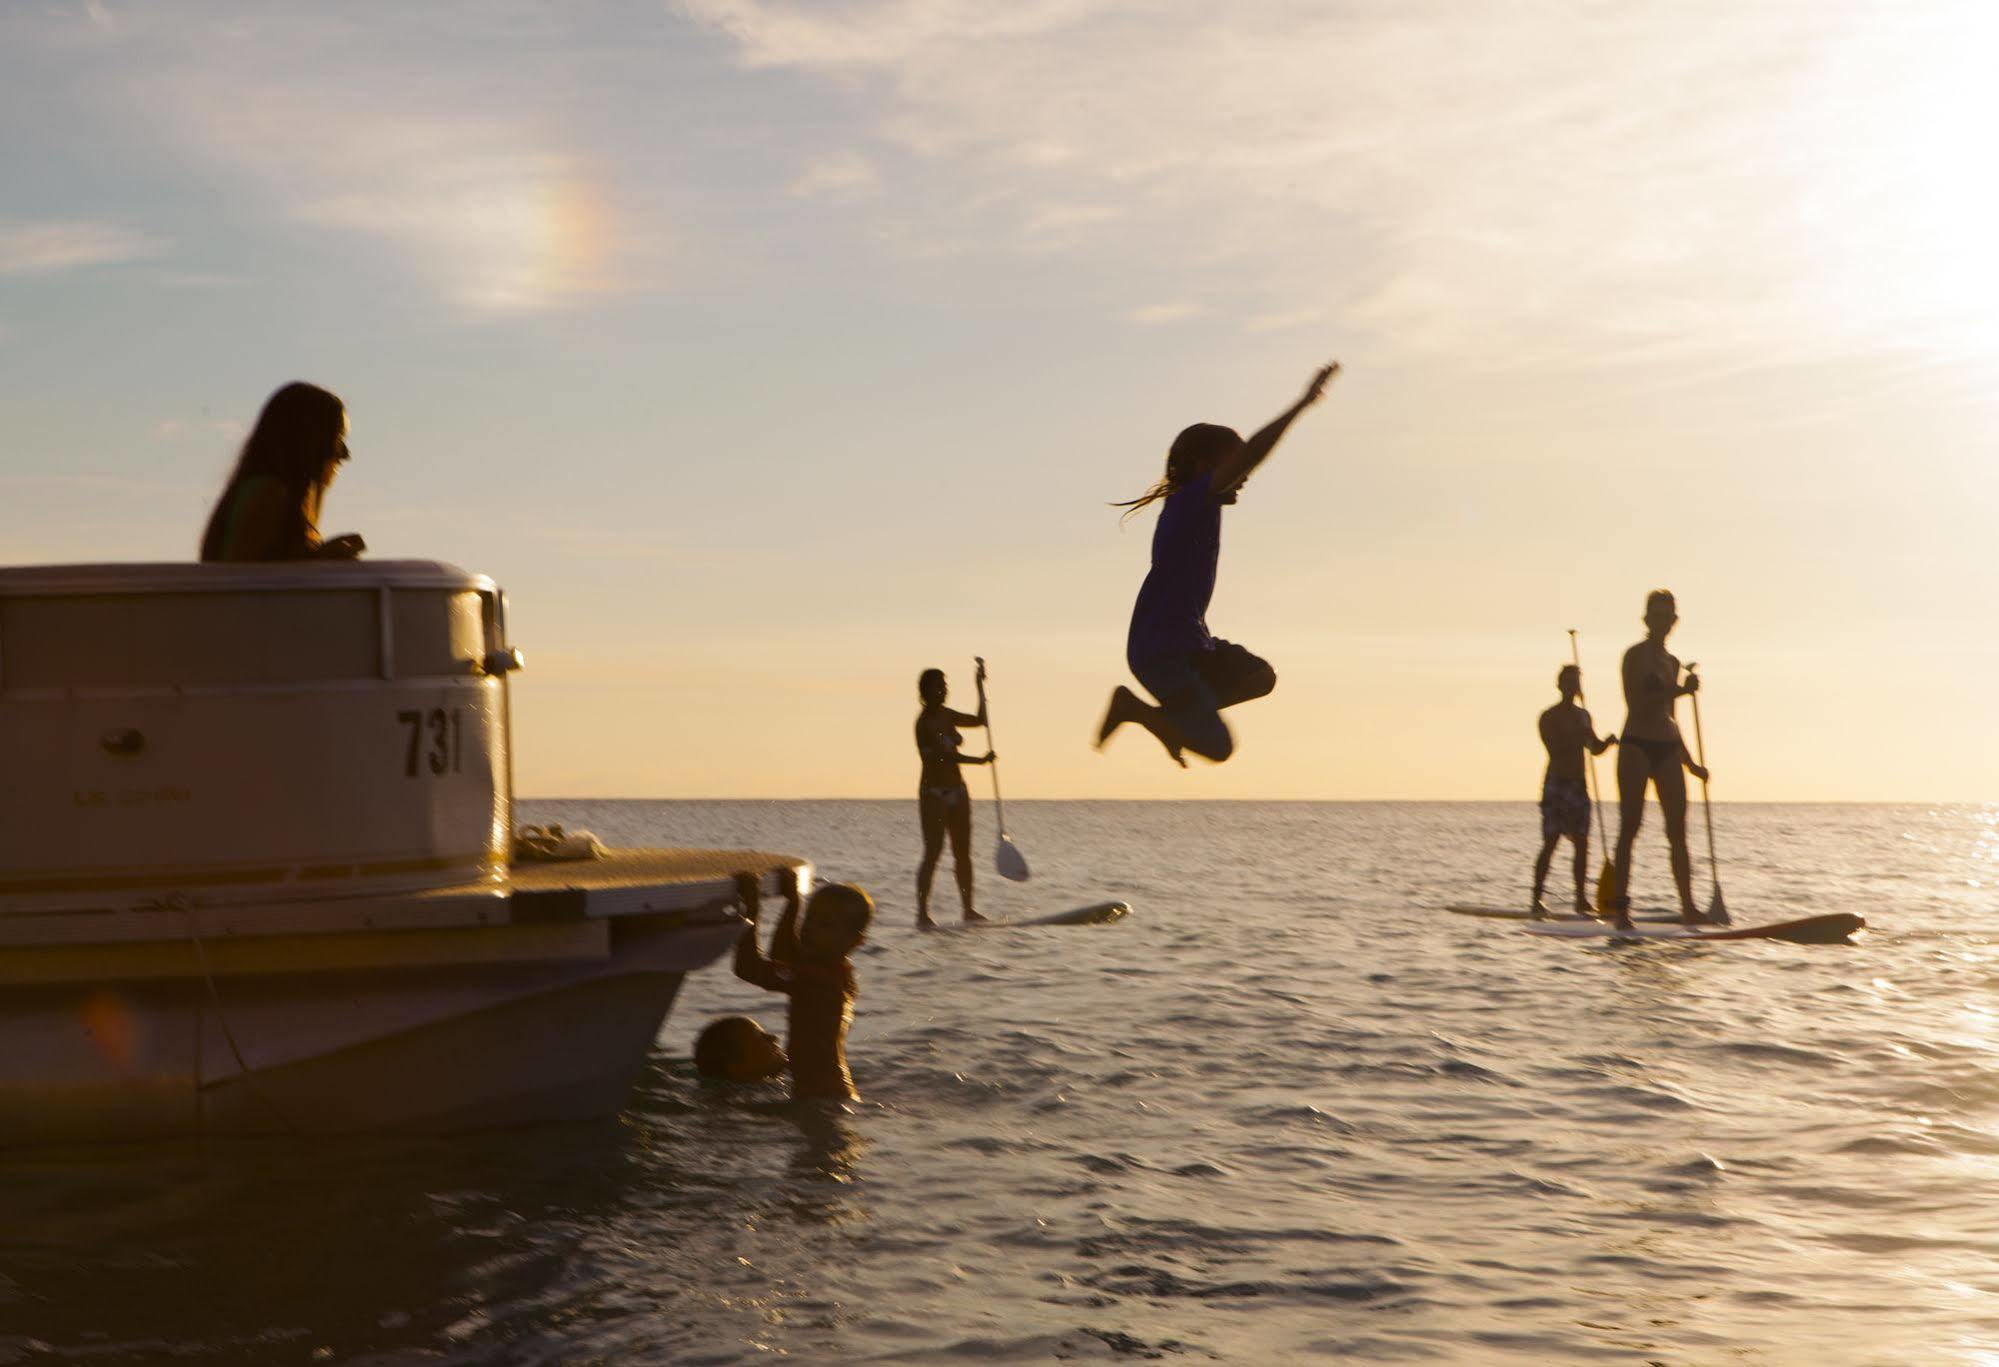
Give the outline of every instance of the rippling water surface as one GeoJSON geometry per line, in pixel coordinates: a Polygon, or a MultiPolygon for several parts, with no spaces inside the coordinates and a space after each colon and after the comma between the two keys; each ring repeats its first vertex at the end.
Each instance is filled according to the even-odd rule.
{"type": "MultiPolygon", "coordinates": [[[[877,892],[882,917],[857,961],[863,994],[849,1050],[866,1101],[841,1115],[799,1114],[772,1087],[723,1092],[697,1084],[685,1056],[709,1016],[749,1009],[781,1029],[781,1004],[712,968],[692,978],[621,1121],[447,1141],[256,1144],[12,1158],[0,1165],[0,1362],[452,1363],[1083,1360],[1782,1363],[1999,1362],[1999,1212],[1988,1199],[1999,1170],[1999,944],[1993,936],[1999,809],[1912,807],[1721,808],[1724,885],[1739,922],[1853,909],[1872,923],[1856,947],[1611,945],[1543,940],[1439,911],[1447,900],[1519,901],[1537,831],[1530,805],[1020,803],[1009,815],[1036,878],[1018,887],[990,876],[990,811],[977,833],[985,909],[1020,916],[1117,897],[1138,908],[1123,925],[921,936],[912,931],[913,803],[541,803],[522,815],[589,826],[614,843],[752,845],[798,853],[877,892]]],[[[1664,850],[1651,826],[1636,879],[1665,892],[1664,850]]]]}

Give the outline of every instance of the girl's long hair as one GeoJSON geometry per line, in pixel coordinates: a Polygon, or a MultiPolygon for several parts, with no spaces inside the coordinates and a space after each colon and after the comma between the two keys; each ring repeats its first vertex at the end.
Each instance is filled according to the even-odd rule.
{"type": "Polygon", "coordinates": [[[333,457],[333,441],[344,431],[345,413],[343,402],[328,390],[301,381],[283,385],[267,400],[206,525],[201,545],[202,561],[221,559],[234,497],[241,484],[251,477],[266,476],[281,480],[293,497],[289,502],[298,509],[300,541],[306,539],[306,505],[311,492],[320,483],[327,461],[333,457]]]}
{"type": "Polygon", "coordinates": [[[1241,444],[1241,438],[1233,429],[1215,424],[1198,423],[1184,429],[1174,440],[1167,456],[1164,477],[1137,498],[1109,505],[1126,509],[1120,520],[1125,521],[1145,507],[1172,494],[1202,470],[1210,467],[1215,457],[1241,444]]]}

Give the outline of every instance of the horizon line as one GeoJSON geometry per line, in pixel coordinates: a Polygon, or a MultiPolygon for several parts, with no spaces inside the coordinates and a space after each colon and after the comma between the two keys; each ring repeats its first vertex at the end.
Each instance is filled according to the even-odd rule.
{"type": "MultiPolygon", "coordinates": [[[[1066,802],[1173,803],[1282,803],[1320,805],[1537,805],[1538,798],[1432,798],[1176,797],[1125,797],[1100,795],[1072,797],[1029,797],[1012,799],[1018,804],[1066,802]]],[[[792,797],[767,795],[697,796],[573,795],[516,795],[515,802],[845,802],[914,803],[914,798],[898,796],[814,796],[792,797]]],[[[1859,806],[1970,807],[1999,806],[1999,799],[1822,798],[1818,799],[1774,798],[1715,801],[1714,806],[1859,806]]],[[[993,799],[974,797],[975,801],[990,804],[993,799]]],[[[1647,806],[1656,805],[1656,798],[1647,797],[1647,806]]]]}

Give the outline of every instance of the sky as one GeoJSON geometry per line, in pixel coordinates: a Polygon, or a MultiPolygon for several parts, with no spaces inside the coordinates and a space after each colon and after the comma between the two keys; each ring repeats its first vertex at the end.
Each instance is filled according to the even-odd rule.
{"type": "Polygon", "coordinates": [[[1615,669],[1655,585],[1678,593],[1677,653],[1703,666],[1702,721],[1719,800],[1999,800],[1990,544],[1999,489],[1999,182],[1990,173],[1999,10],[1981,0],[1356,0],[704,0],[342,4],[4,0],[0,34],[0,558],[9,563],[187,559],[249,422],[278,384],[308,378],[347,400],[354,457],[327,499],[323,532],[362,531],[375,557],[438,559],[494,576],[512,602],[518,789],[539,796],[904,796],[915,788],[915,676],[935,664],[969,706],[973,656],[985,656],[1008,797],[1534,798],[1543,761],[1534,727],[1575,628],[1600,725],[1621,725],[1615,669]],[[1228,511],[1212,628],[1276,664],[1278,691],[1231,713],[1239,750],[1227,765],[1176,769],[1136,731],[1092,751],[1152,530],[1106,506],[1155,480],[1174,432],[1196,420],[1259,427],[1333,357],[1345,371],[1228,511]]]}

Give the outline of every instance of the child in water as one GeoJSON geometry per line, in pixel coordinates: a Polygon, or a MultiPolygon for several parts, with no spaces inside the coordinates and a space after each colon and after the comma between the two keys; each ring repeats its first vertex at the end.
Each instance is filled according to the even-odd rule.
{"type": "Polygon", "coordinates": [[[1561,700],[1541,713],[1538,729],[1548,757],[1540,805],[1543,841],[1535,866],[1531,908],[1536,917],[1550,914],[1542,895],[1556,847],[1565,835],[1574,844],[1574,908],[1579,915],[1591,913],[1586,890],[1587,859],[1591,818],[1583,751],[1599,756],[1617,740],[1615,736],[1597,738],[1589,712],[1580,706],[1581,677],[1578,665],[1563,665],[1556,679],[1561,700]]]}
{"type": "Polygon", "coordinates": [[[1304,409],[1316,402],[1340,368],[1337,361],[1317,371],[1299,400],[1246,441],[1230,428],[1201,423],[1182,430],[1170,449],[1163,479],[1140,498],[1114,505],[1133,511],[1163,500],[1152,544],[1151,568],[1134,605],[1126,645],[1130,671],[1158,700],[1153,707],[1122,685],[1115,687],[1096,739],[1099,749],[1122,724],[1135,721],[1154,735],[1174,760],[1185,767],[1184,750],[1219,763],[1233,754],[1234,742],[1220,710],[1271,693],[1277,681],[1272,666],[1243,647],[1212,636],[1204,619],[1216,585],[1222,508],[1236,502],[1238,491],[1304,409]]]}
{"type": "Polygon", "coordinates": [[[847,1100],[858,1098],[847,1063],[844,1044],[856,991],[854,971],[848,956],[862,943],[875,908],[867,893],[851,884],[829,884],[818,888],[802,911],[797,871],[787,869],[781,885],[787,903],[775,930],[768,956],[759,950],[760,878],[747,871],[736,876],[736,890],[748,921],[735,951],[734,970],[743,980],[789,996],[787,1046],[794,1098],[847,1100]]]}
{"type": "Polygon", "coordinates": [[[695,1042],[693,1060],[698,1073],[711,1079],[735,1083],[755,1082],[774,1077],[786,1069],[788,1057],[779,1041],[750,1016],[733,1015],[716,1019],[702,1030],[695,1042]]]}

